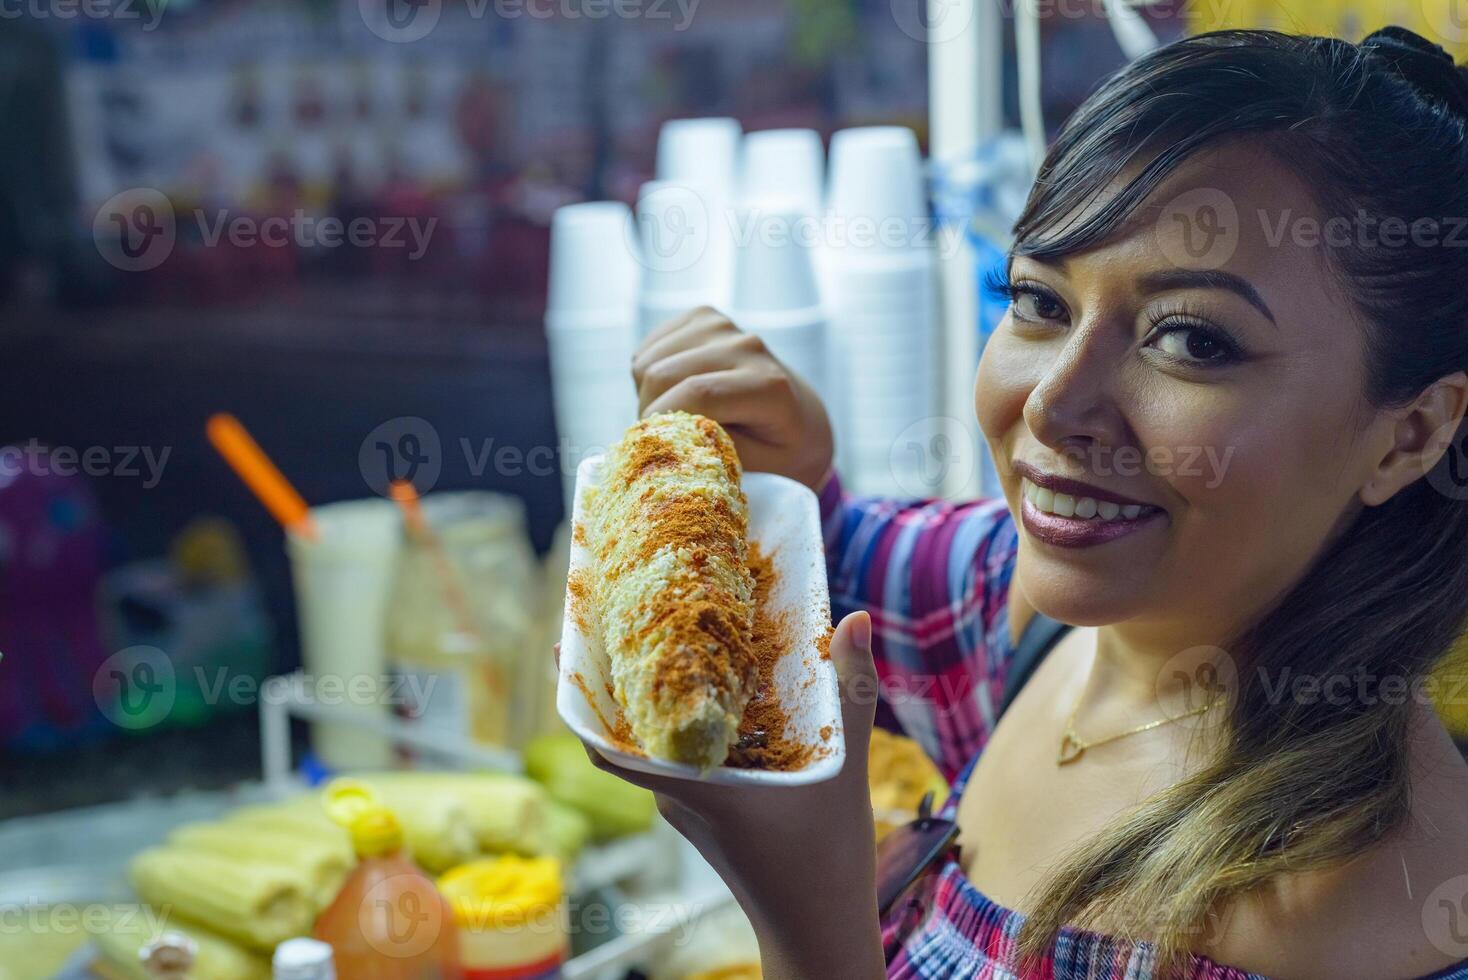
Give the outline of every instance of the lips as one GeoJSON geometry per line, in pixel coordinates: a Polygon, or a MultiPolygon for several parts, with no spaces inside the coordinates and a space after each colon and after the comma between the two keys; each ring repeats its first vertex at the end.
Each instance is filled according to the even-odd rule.
{"type": "Polygon", "coordinates": [[[1015,463],[1015,470],[1021,474],[1021,519],[1026,530],[1038,540],[1061,547],[1088,547],[1105,543],[1127,536],[1165,519],[1166,512],[1160,508],[1083,483],[1042,473],[1027,464],[1015,463]]]}

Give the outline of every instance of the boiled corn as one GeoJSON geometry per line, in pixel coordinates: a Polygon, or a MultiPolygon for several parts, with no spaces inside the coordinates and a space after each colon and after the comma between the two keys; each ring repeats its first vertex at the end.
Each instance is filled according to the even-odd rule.
{"type": "Polygon", "coordinates": [[[143,852],[133,860],[128,871],[135,890],[146,903],[169,911],[252,948],[269,951],[285,939],[309,934],[316,914],[315,904],[306,892],[303,874],[288,865],[235,859],[167,845],[143,852]]]}
{"type": "Polygon", "coordinates": [[[758,672],[751,647],[754,582],[747,565],[747,502],[740,488],[741,470],[731,439],[713,420],[682,412],[655,415],[634,424],[606,455],[600,484],[589,493],[584,531],[595,562],[590,613],[611,665],[613,690],[636,740],[649,755],[709,769],[724,762],[756,682],[758,672]]]}

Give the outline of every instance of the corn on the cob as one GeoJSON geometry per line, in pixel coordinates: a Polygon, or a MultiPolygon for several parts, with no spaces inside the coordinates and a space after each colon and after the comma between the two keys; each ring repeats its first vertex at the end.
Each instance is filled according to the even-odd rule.
{"type": "Polygon", "coordinates": [[[388,804],[404,793],[422,797],[442,797],[452,800],[462,809],[479,851],[486,853],[513,852],[528,855],[539,854],[544,845],[543,834],[544,813],[548,801],[544,789],[535,782],[515,775],[491,773],[407,772],[375,774],[360,780],[377,790],[388,804]]]}
{"type": "Polygon", "coordinates": [[[548,799],[545,811],[543,854],[555,857],[569,864],[589,842],[592,834],[592,824],[591,819],[574,807],[548,799]]]}
{"type": "Polygon", "coordinates": [[[360,781],[371,787],[385,807],[392,811],[400,823],[408,850],[424,870],[436,874],[479,857],[479,846],[467,807],[460,797],[444,792],[425,792],[410,783],[379,777],[363,777],[360,781]]]}
{"type": "Polygon", "coordinates": [[[183,934],[197,944],[197,956],[189,975],[192,980],[269,980],[271,969],[265,958],[249,952],[210,931],[150,911],[130,909],[114,909],[103,927],[92,935],[99,959],[92,969],[110,980],[152,980],[139,961],[139,952],[144,944],[157,938],[154,925],[160,921],[166,921],[166,931],[183,934]]]}
{"type": "Polygon", "coordinates": [[[200,851],[228,858],[285,865],[301,872],[309,890],[308,895],[318,912],[326,907],[336,896],[356,860],[349,843],[315,835],[293,833],[285,829],[273,829],[221,822],[189,825],[180,828],[170,835],[168,844],[188,850],[200,851]]]}
{"type": "Polygon", "coordinates": [[[306,894],[302,874],[287,865],[234,859],[170,846],[154,848],[137,856],[130,865],[130,877],[138,896],[151,905],[162,908],[252,948],[269,951],[287,938],[309,934],[316,914],[314,903],[306,894]]]}
{"type": "Polygon", "coordinates": [[[747,502],[740,488],[741,468],[730,437],[712,420],[682,412],[657,415],[634,424],[606,455],[601,482],[589,496],[586,534],[596,565],[592,613],[611,667],[614,693],[640,746],[651,755],[708,769],[723,763],[758,677],[751,645],[754,584],[747,566],[747,502]]]}

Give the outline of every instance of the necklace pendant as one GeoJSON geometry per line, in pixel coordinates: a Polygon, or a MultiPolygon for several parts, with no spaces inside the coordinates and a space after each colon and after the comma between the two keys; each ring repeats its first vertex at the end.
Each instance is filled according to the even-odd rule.
{"type": "Polygon", "coordinates": [[[1066,732],[1062,738],[1056,762],[1060,766],[1066,765],[1079,759],[1086,750],[1087,746],[1081,742],[1070,732],[1066,732]]]}

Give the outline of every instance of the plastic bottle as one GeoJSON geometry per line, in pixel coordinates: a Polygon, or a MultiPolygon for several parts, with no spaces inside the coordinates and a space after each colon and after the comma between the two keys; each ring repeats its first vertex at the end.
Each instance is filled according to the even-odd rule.
{"type": "Polygon", "coordinates": [[[569,954],[569,926],[562,882],[563,870],[559,861],[551,857],[526,858],[515,855],[503,855],[457,867],[439,879],[439,887],[454,909],[459,929],[461,957],[466,980],[554,980],[561,976],[561,967],[569,954]]]}
{"type": "Polygon", "coordinates": [[[139,951],[139,962],[145,974],[153,980],[186,980],[195,965],[198,948],[194,940],[176,933],[165,933],[156,940],[145,945],[139,951]]]}
{"type": "Polygon", "coordinates": [[[305,937],[288,940],[276,948],[273,958],[273,980],[335,980],[335,976],[332,947],[323,942],[305,937]]]}
{"type": "Polygon", "coordinates": [[[458,951],[458,935],[452,909],[431,880],[403,854],[403,831],[396,817],[378,801],[369,788],[348,780],[337,780],[326,790],[326,808],[331,817],[348,829],[360,861],[333,902],[317,921],[314,937],[332,947],[338,980],[462,980],[458,951]]]}

